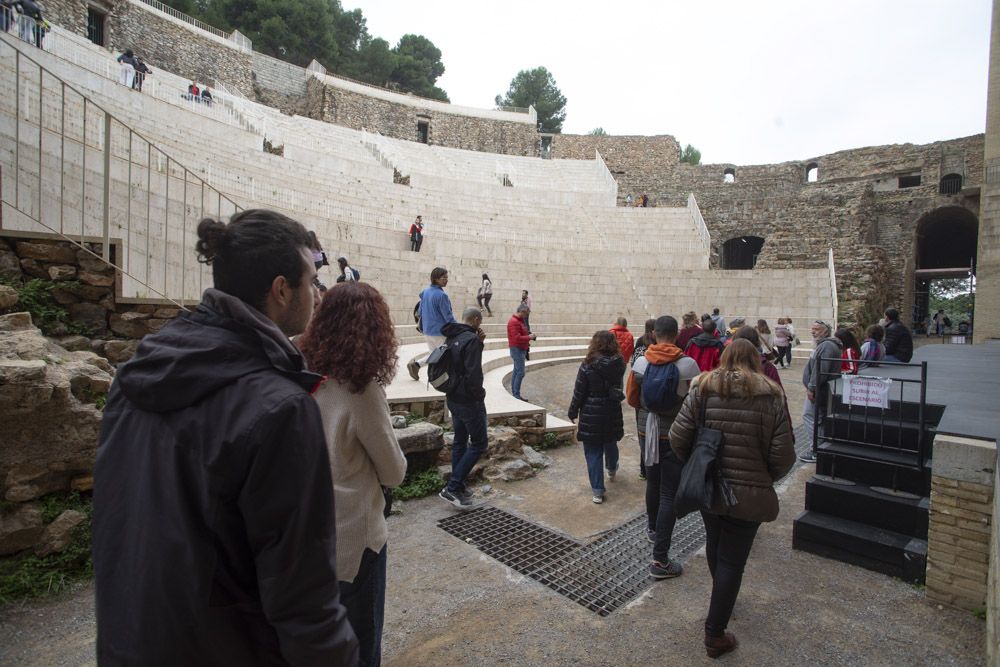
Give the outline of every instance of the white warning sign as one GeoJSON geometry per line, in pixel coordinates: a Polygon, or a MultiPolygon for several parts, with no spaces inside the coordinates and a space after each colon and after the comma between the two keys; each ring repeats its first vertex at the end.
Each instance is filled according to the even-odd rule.
{"type": "Polygon", "coordinates": [[[888,409],[889,407],[889,390],[892,384],[892,379],[872,376],[843,375],[844,385],[844,400],[845,404],[888,409]]]}

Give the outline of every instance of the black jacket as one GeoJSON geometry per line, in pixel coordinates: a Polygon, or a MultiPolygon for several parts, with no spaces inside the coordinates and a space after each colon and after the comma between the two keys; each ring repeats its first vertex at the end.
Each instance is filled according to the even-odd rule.
{"type": "Polygon", "coordinates": [[[457,388],[446,394],[449,401],[462,404],[470,404],[484,401],[486,393],[483,385],[482,356],[484,346],[477,333],[476,329],[464,323],[453,322],[445,324],[442,328],[442,334],[447,337],[446,343],[452,356],[451,363],[453,371],[459,374],[459,380],[457,388]]]}
{"type": "Polygon", "coordinates": [[[903,362],[908,362],[912,359],[913,351],[912,337],[908,328],[896,319],[887,325],[885,329],[884,343],[886,354],[895,356],[899,360],[903,362]]]}
{"type": "Polygon", "coordinates": [[[623,376],[626,368],[624,358],[617,356],[602,356],[590,364],[583,363],[579,369],[568,414],[570,419],[574,420],[579,416],[576,440],[592,442],[607,442],[620,440],[624,436],[621,402],[624,397],[622,390],[623,376]]]}
{"type": "Polygon", "coordinates": [[[135,357],[120,368],[106,404],[94,476],[93,555],[96,575],[97,659],[100,664],[187,665],[356,665],[357,643],[340,602],[335,565],[334,496],[328,454],[319,411],[310,393],[320,376],[304,371],[302,358],[281,332],[259,312],[233,297],[209,288],[197,309],[142,340],[135,357]]]}

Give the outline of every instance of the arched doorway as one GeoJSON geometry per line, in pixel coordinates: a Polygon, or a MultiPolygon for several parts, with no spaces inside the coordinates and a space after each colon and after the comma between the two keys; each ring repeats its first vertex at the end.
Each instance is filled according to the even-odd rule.
{"type": "Polygon", "coordinates": [[[731,239],[725,242],[722,247],[720,268],[729,270],[740,269],[744,270],[753,269],[766,239],[755,236],[743,236],[731,239]]]}
{"type": "Polygon", "coordinates": [[[978,219],[970,210],[959,206],[946,206],[927,213],[918,220],[914,248],[914,296],[911,316],[914,327],[921,328],[939,310],[943,310],[956,329],[961,322],[972,324],[978,233],[978,219]]]}

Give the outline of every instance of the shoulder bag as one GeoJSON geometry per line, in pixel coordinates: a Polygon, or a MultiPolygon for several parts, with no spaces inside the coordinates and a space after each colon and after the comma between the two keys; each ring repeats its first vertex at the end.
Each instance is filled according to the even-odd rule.
{"type": "Polygon", "coordinates": [[[684,465],[674,503],[675,515],[680,518],[694,511],[711,512],[716,499],[720,498],[727,507],[735,506],[737,500],[728,483],[722,476],[719,460],[725,441],[724,434],[721,430],[705,426],[705,416],[708,397],[701,395],[696,437],[690,456],[684,465]]]}

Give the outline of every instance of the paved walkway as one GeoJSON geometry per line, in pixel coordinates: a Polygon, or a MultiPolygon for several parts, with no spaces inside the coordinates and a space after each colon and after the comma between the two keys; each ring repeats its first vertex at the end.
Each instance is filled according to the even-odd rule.
{"type": "MultiPolygon", "coordinates": [[[[704,557],[697,553],[687,561],[683,577],[656,583],[633,603],[603,618],[534,581],[515,572],[438,528],[435,522],[457,511],[434,497],[405,503],[403,514],[390,518],[388,595],[383,662],[390,667],[454,665],[496,665],[593,666],[715,664],[705,657],[700,635],[711,589],[704,557]]],[[[777,521],[763,526],[755,543],[731,626],[742,646],[724,660],[733,665],[984,665],[986,625],[969,613],[928,605],[921,589],[884,576],[790,549],[792,521],[804,505],[803,490],[810,471],[802,466],[781,490],[782,511],[777,521]]],[[[553,465],[534,479],[498,485],[488,494],[489,503],[585,542],[629,520],[642,510],[643,484],[637,479],[638,453],[633,420],[626,418],[627,437],[622,443],[622,474],[609,488],[608,501],[599,507],[591,504],[583,457],[578,445],[552,451],[553,465]]],[[[92,589],[87,587],[59,599],[0,610],[0,664],[61,665],[93,664],[93,625],[92,589]]],[[[527,374],[524,387],[525,396],[564,415],[577,365],[569,364],[527,374]]],[[[801,405],[800,366],[781,373],[788,386],[793,416],[801,405]]]]}

